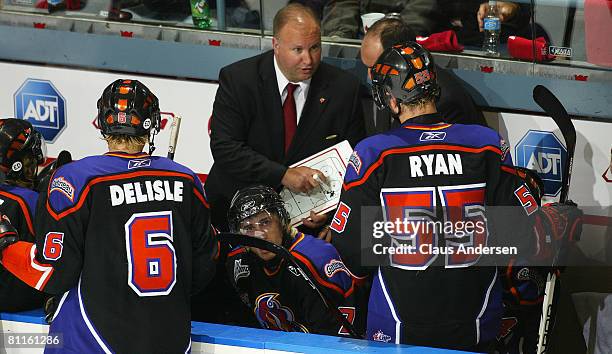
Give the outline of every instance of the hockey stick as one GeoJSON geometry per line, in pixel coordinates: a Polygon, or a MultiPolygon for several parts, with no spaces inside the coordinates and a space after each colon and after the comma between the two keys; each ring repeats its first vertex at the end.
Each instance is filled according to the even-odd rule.
{"type": "Polygon", "coordinates": [[[564,203],[567,201],[571,178],[576,141],[576,131],[568,113],[559,100],[545,87],[541,85],[537,85],[533,90],[533,99],[555,122],[559,128],[564,138],[566,145],[568,157],[565,165],[562,169],[562,185],[559,202],[564,203]]]}
{"type": "MultiPolygon", "coordinates": [[[[576,133],[575,128],[568,113],[561,103],[553,93],[545,87],[541,85],[537,85],[533,90],[533,99],[555,122],[559,128],[565,140],[568,156],[566,163],[562,168],[562,183],[559,202],[563,203],[567,202],[573,164],[573,160],[576,142],[576,133]]],[[[554,293],[557,277],[554,271],[548,274],[547,279],[542,307],[542,314],[539,329],[537,352],[539,354],[547,352],[550,344],[550,336],[552,332],[551,320],[552,322],[554,293]]]]}
{"type": "Polygon", "coordinates": [[[262,239],[239,234],[227,233],[220,233],[219,238],[231,244],[247,246],[262,249],[273,253],[286,260],[288,264],[296,268],[302,277],[317,294],[322,301],[325,307],[328,311],[332,312],[338,321],[349,333],[352,338],[363,339],[363,336],[359,335],[353,326],[341,312],[338,308],[316,285],[306,274],[300,265],[295,260],[293,256],[283,247],[262,239]]]}
{"type": "Polygon", "coordinates": [[[167,157],[172,160],[174,159],[179,132],[182,118],[180,116],[171,114],[173,118],[173,119],[171,127],[170,138],[167,157]]]}

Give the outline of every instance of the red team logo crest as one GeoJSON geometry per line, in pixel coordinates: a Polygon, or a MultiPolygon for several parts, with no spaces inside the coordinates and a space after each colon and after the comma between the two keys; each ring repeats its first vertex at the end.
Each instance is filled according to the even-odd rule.
{"type": "Polygon", "coordinates": [[[263,293],[256,299],[254,312],[258,320],[263,327],[267,329],[277,330],[289,332],[301,332],[308,333],[307,328],[295,321],[295,317],[291,309],[282,305],[278,300],[279,294],[277,293],[263,293]]]}

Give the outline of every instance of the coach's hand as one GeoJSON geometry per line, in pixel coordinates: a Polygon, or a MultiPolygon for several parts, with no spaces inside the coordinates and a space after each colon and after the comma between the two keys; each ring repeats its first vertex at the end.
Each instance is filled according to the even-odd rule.
{"type": "Polygon", "coordinates": [[[18,234],[16,230],[12,224],[11,224],[9,219],[4,214],[0,218],[0,260],[1,258],[1,252],[9,246],[14,243],[18,241],[18,234]]]}
{"type": "Polygon", "coordinates": [[[307,193],[318,186],[319,184],[315,175],[318,175],[318,180],[325,180],[325,176],[321,171],[303,166],[300,167],[288,168],[281,181],[282,185],[288,188],[293,192],[300,193],[307,193]]]}
{"type": "Polygon", "coordinates": [[[316,214],[315,212],[311,211],[309,217],[305,218],[302,219],[302,223],[307,227],[313,229],[318,229],[322,227],[327,221],[328,219],[328,215],[324,213],[320,214],[316,214]]]}

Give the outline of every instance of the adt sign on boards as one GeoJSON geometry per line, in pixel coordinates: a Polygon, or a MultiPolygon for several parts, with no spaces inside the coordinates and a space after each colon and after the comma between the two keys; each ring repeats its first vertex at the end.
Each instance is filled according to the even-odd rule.
{"type": "Polygon", "coordinates": [[[17,91],[14,96],[16,118],[27,120],[41,133],[47,142],[54,142],[66,126],[66,103],[64,98],[58,90],[53,85],[49,80],[27,79],[17,91]]]}
{"type": "Polygon", "coordinates": [[[534,170],[539,174],[544,183],[544,195],[552,197],[557,195],[561,189],[563,176],[563,168],[567,159],[567,149],[561,142],[552,132],[529,130],[525,135],[518,143],[515,149],[515,157],[518,166],[534,170]]]}

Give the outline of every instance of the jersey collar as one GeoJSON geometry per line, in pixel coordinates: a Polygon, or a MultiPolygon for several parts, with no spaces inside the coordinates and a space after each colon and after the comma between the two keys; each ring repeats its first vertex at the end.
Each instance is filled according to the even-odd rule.
{"type": "Polygon", "coordinates": [[[108,152],[103,155],[110,156],[112,156],[124,158],[139,158],[150,157],[150,155],[146,153],[142,152],[136,153],[113,152],[108,152]]]}
{"type": "Polygon", "coordinates": [[[419,125],[417,124],[427,125],[443,123],[445,123],[443,116],[439,113],[438,112],[434,113],[426,114],[409,119],[402,124],[401,126],[403,127],[407,125],[419,125]]]}

